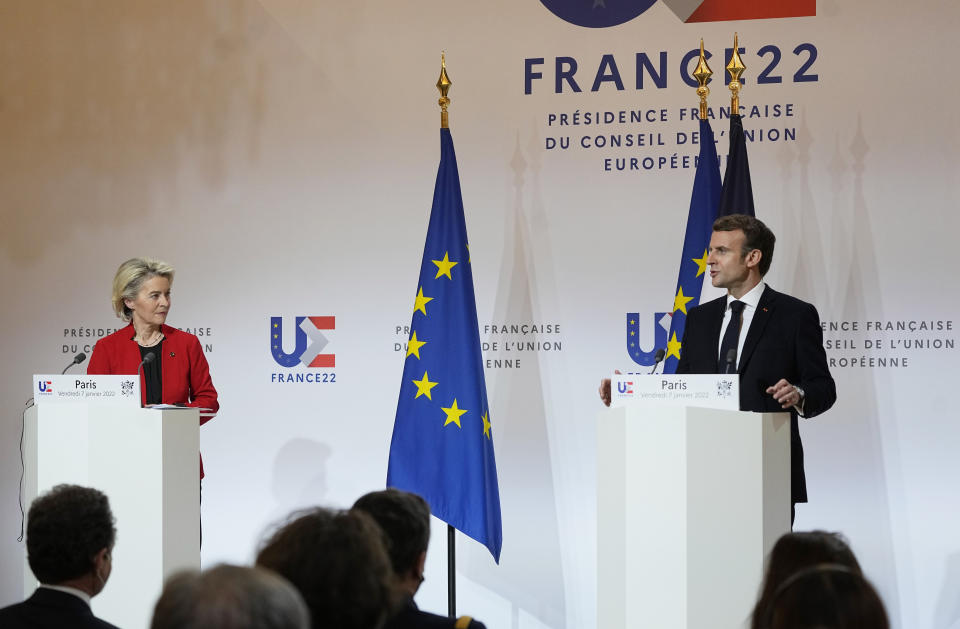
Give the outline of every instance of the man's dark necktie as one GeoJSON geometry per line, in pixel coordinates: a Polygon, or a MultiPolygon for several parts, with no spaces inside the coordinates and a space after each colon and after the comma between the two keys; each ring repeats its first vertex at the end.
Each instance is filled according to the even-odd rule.
{"type": "Polygon", "coordinates": [[[736,372],[737,358],[737,351],[740,331],[742,324],[742,316],[745,305],[743,301],[735,300],[730,303],[731,317],[724,334],[721,344],[718,365],[718,373],[731,373],[736,372]],[[731,356],[733,361],[728,361],[731,356]]]}

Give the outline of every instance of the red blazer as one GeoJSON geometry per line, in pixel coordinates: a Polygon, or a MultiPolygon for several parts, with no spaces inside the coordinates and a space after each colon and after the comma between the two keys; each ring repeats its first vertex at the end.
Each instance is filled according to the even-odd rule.
{"type": "MultiPolygon", "coordinates": [[[[161,330],[164,336],[161,359],[162,379],[161,402],[167,404],[178,404],[205,409],[200,411],[200,425],[204,424],[214,417],[219,408],[217,392],[212,383],[208,364],[197,336],[163,324],[161,330]]],[[[122,375],[135,375],[142,360],[138,344],[133,340],[135,331],[132,324],[99,340],[94,347],[87,369],[87,374],[122,375]]],[[[142,388],[142,400],[145,404],[145,388],[142,388]]],[[[202,458],[199,471],[203,478],[202,458]]]]}

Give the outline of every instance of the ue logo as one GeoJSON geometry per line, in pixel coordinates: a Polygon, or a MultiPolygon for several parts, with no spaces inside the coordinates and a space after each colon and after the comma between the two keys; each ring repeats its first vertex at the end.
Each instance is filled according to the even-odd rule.
{"type": "MultiPolygon", "coordinates": [[[[663,0],[664,4],[685,23],[756,19],[784,18],[816,15],[816,0],[784,0],[760,2],[744,2],[740,0],[663,0]]],[[[541,0],[542,4],[556,16],[575,25],[593,28],[605,28],[625,23],[646,12],[657,0],[541,0]]]]}
{"type": "Polygon", "coordinates": [[[633,394],[633,381],[619,381],[618,384],[618,393],[623,394],[633,394]]]}
{"type": "Polygon", "coordinates": [[[654,341],[652,349],[648,351],[643,350],[640,345],[640,313],[626,313],[626,340],[628,354],[635,363],[641,366],[653,366],[656,361],[656,354],[658,349],[666,348],[668,343],[668,335],[672,318],[670,313],[659,312],[653,314],[653,333],[654,341]]]}
{"type": "Polygon", "coordinates": [[[38,381],[38,390],[40,394],[50,394],[53,392],[52,381],[38,381]]]}
{"type": "Polygon", "coordinates": [[[270,339],[273,357],[278,364],[284,367],[292,367],[298,364],[314,368],[335,368],[335,354],[325,354],[320,352],[330,343],[322,331],[335,329],[335,316],[299,316],[295,318],[296,329],[294,350],[290,353],[284,352],[282,317],[271,317],[270,339]]]}

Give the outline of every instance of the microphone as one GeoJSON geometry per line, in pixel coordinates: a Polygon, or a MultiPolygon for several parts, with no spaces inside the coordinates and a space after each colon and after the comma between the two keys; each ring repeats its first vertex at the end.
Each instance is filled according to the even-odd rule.
{"type": "Polygon", "coordinates": [[[153,362],[156,358],[155,354],[149,352],[143,359],[138,366],[138,374],[140,369],[144,366],[153,362]]]}
{"type": "Polygon", "coordinates": [[[61,373],[62,376],[68,369],[74,365],[82,363],[86,358],[85,353],[81,352],[76,355],[71,363],[65,367],[61,373]]]}
{"type": "Polygon", "coordinates": [[[662,348],[658,348],[655,355],[655,362],[652,369],[648,374],[649,375],[653,374],[660,362],[664,361],[665,354],[665,350],[662,348]]]}
{"type": "Polygon", "coordinates": [[[726,362],[726,366],[724,372],[725,374],[729,374],[735,372],[735,364],[737,357],[737,352],[736,348],[732,348],[728,350],[725,358],[726,362]]]}
{"type": "MultiPolygon", "coordinates": [[[[137,375],[140,376],[142,368],[146,365],[152,363],[156,359],[156,355],[153,353],[147,353],[144,357],[138,366],[137,375]]],[[[141,386],[141,394],[143,395],[145,385],[144,381],[145,377],[145,372],[142,377],[140,382],[141,386]]],[[[143,399],[145,399],[142,396],[141,409],[144,405],[143,399]]]]}

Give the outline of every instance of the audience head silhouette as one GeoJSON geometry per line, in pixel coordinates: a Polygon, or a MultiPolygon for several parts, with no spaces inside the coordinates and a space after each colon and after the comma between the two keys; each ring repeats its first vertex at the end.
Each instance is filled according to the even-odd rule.
{"type": "Polygon", "coordinates": [[[367,513],[376,521],[385,534],[391,564],[403,590],[411,596],[416,592],[422,582],[427,550],[430,537],[430,508],[424,499],[418,495],[408,492],[391,488],[386,490],[371,492],[359,498],[353,505],[353,509],[367,513]]]}
{"type": "Polygon", "coordinates": [[[29,566],[40,583],[48,585],[68,585],[93,596],[102,591],[112,570],[112,554],[116,533],[113,517],[107,496],[96,489],[65,484],[57,486],[35,500],[29,508],[27,526],[27,550],[29,566]]]}
{"type": "Polygon", "coordinates": [[[103,590],[112,572],[112,552],[116,537],[115,522],[106,494],[92,488],[66,484],[57,486],[34,500],[27,514],[26,546],[29,567],[41,585],[27,600],[0,609],[0,628],[58,629],[66,626],[75,629],[117,629],[114,625],[96,617],[91,610],[91,599],[103,590]]]}
{"type": "Polygon", "coordinates": [[[752,614],[751,629],[810,628],[836,629],[854,627],[885,629],[887,625],[882,603],[873,588],[863,576],[860,566],[853,552],[843,537],[839,534],[816,530],[817,531],[788,533],[777,541],[770,553],[760,595],[752,614]],[[796,605],[809,606],[801,610],[796,605]]]}
{"type": "Polygon", "coordinates": [[[262,547],[256,559],[257,565],[273,570],[288,580],[299,590],[310,612],[313,628],[360,629],[377,629],[394,610],[396,601],[394,580],[381,530],[368,515],[357,512],[340,512],[322,508],[293,513],[290,521],[274,532],[262,547]]]}
{"type": "Polygon", "coordinates": [[[889,629],[889,623],[882,601],[874,588],[860,572],[843,565],[826,563],[803,568],[786,579],[775,591],[763,612],[763,629],[889,629]]]}
{"type": "Polygon", "coordinates": [[[266,569],[236,566],[223,564],[202,572],[192,571],[178,573],[167,581],[154,610],[151,629],[310,629],[310,620],[305,603],[295,588],[280,576],[266,569]]]}

